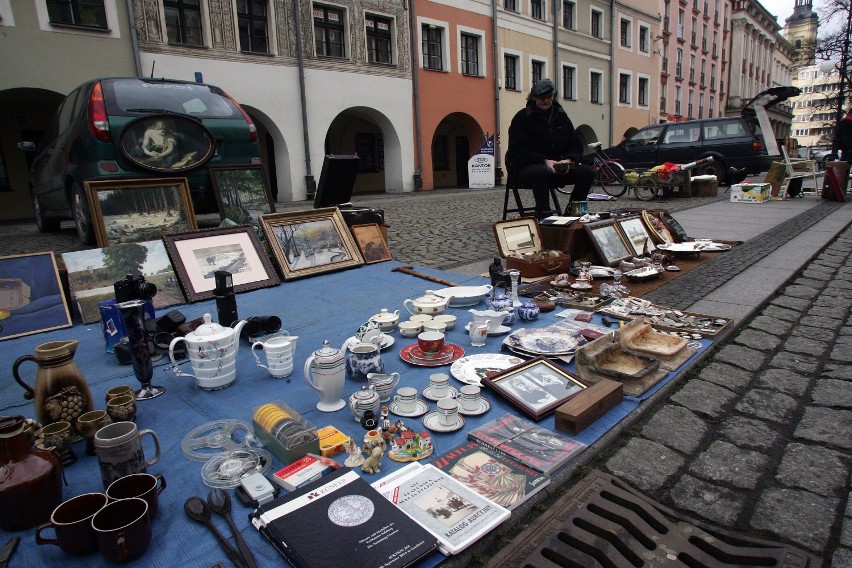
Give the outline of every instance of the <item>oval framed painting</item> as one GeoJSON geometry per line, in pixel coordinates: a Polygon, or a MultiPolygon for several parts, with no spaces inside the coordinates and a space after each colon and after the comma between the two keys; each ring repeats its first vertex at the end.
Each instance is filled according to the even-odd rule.
{"type": "Polygon", "coordinates": [[[150,171],[171,173],[189,171],[206,163],[215,154],[215,144],[212,134],[203,124],[191,118],[178,115],[149,115],[130,122],[122,131],[119,140],[119,146],[124,156],[135,164],[150,171]]]}

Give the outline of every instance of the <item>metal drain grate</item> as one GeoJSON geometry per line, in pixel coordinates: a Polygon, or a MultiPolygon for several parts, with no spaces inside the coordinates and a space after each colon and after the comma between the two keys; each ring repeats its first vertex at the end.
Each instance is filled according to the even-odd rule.
{"type": "Polygon", "coordinates": [[[522,567],[527,568],[638,568],[646,566],[683,566],[691,568],[750,567],[817,568],[822,565],[821,559],[797,548],[780,543],[746,537],[718,529],[686,518],[642,495],[617,478],[596,469],[549,508],[548,512],[519,535],[489,562],[488,568],[522,567]]]}

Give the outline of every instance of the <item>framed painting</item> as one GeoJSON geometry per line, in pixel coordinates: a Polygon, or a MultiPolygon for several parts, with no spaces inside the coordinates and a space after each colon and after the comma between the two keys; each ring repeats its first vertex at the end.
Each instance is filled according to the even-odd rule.
{"type": "Polygon", "coordinates": [[[633,250],[623,238],[621,234],[617,228],[615,220],[609,220],[585,224],[585,230],[588,234],[592,242],[594,248],[602,264],[608,266],[615,266],[622,260],[633,256],[633,250]]]}
{"type": "Polygon", "coordinates": [[[644,223],[640,216],[617,219],[616,224],[621,231],[625,240],[628,244],[633,256],[640,257],[645,256],[645,252],[652,253],[656,248],[653,240],[648,232],[644,223]]]}
{"type": "Polygon", "coordinates": [[[230,220],[237,224],[251,224],[259,227],[259,216],[275,212],[274,204],[263,167],[259,165],[251,166],[227,167],[210,167],[210,173],[221,218],[230,220]]]}
{"type": "Polygon", "coordinates": [[[374,223],[373,224],[353,225],[351,229],[353,235],[366,264],[387,261],[392,259],[387,243],[379,225],[374,223]]]}
{"type": "Polygon", "coordinates": [[[583,383],[545,358],[538,357],[504,370],[494,375],[483,377],[481,382],[495,391],[531,418],[538,420],[550,414],[563,403],[587,387],[583,383]]]}
{"type": "Polygon", "coordinates": [[[212,298],[215,285],[214,272],[221,270],[227,271],[232,274],[235,293],[281,284],[270,260],[264,252],[253,226],[244,225],[233,227],[167,235],[163,239],[181,285],[190,302],[212,298]]]}
{"type": "Polygon", "coordinates": [[[68,273],[68,280],[72,301],[76,306],[83,322],[88,323],[99,321],[101,317],[98,303],[115,297],[114,283],[129,274],[140,275],[157,287],[157,294],[151,299],[156,310],[185,303],[186,299],[182,291],[162,239],[137,243],[125,243],[102,248],[63,253],[62,258],[68,273]]]}
{"type": "Polygon", "coordinates": [[[282,270],[285,280],[294,279],[356,266],[364,265],[364,260],[339,210],[335,206],[305,211],[278,213],[262,216],[261,223],[265,234],[272,250],[282,270]]]}
{"type": "Polygon", "coordinates": [[[161,238],[165,234],[196,230],[197,226],[186,178],[161,178],[157,179],[130,179],[86,181],[85,186],[98,246],[103,248],[114,244],[142,242],[161,238]]]}
{"type": "Polygon", "coordinates": [[[55,258],[53,252],[40,252],[30,254],[16,255],[0,257],[0,341],[37,333],[63,328],[71,327],[72,323],[68,306],[65,299],[55,258]]]}

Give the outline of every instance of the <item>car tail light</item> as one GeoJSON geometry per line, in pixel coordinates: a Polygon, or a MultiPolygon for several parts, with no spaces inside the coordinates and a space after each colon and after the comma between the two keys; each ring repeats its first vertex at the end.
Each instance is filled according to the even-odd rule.
{"type": "Polygon", "coordinates": [[[761,152],[763,149],[763,145],[759,139],[754,139],[753,142],[753,150],[756,152],[761,152]]]}
{"type": "Polygon", "coordinates": [[[99,82],[95,84],[89,99],[88,112],[88,122],[90,131],[95,138],[103,142],[111,142],[111,135],[103,95],[101,83],[99,82]]]}
{"type": "Polygon", "coordinates": [[[242,115],[248,124],[250,133],[250,141],[253,143],[258,141],[258,136],[256,127],[252,120],[249,116],[235,100],[228,94],[223,92],[223,94],[235,105],[242,115]]]}

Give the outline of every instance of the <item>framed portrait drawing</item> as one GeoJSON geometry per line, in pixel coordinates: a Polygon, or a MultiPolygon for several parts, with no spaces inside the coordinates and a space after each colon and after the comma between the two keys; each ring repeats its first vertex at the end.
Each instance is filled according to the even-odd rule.
{"type": "Polygon", "coordinates": [[[54,255],[50,252],[35,253],[0,257],[0,341],[61,328],[71,327],[72,323],[70,314],[63,291],[54,255]]]}
{"type": "Polygon", "coordinates": [[[538,357],[504,370],[497,374],[482,378],[481,382],[495,391],[533,419],[538,420],[552,413],[558,407],[574,395],[587,387],[570,374],[543,357],[538,357]]]}
{"type": "Polygon", "coordinates": [[[356,266],[364,265],[364,260],[339,210],[335,206],[305,211],[278,213],[263,216],[260,221],[270,246],[282,270],[285,280],[294,279],[356,266]]]}
{"type": "Polygon", "coordinates": [[[259,165],[233,167],[211,167],[210,172],[216,198],[222,220],[229,219],[237,224],[251,224],[259,227],[259,216],[275,212],[274,204],[263,167],[259,165]]]}
{"type": "Polygon", "coordinates": [[[115,297],[114,283],[129,274],[140,274],[157,287],[157,293],[152,299],[153,306],[156,310],[185,303],[186,299],[182,291],[162,239],[137,243],[129,243],[119,244],[108,247],[63,253],[62,258],[68,273],[68,280],[72,301],[76,305],[83,323],[99,322],[101,316],[98,303],[115,297]]]}
{"type": "Polygon", "coordinates": [[[609,220],[585,224],[585,229],[591,240],[596,253],[600,259],[602,264],[608,266],[615,266],[623,259],[629,258],[633,256],[633,249],[625,241],[616,226],[615,220],[609,220]]]}
{"type": "Polygon", "coordinates": [[[616,221],[618,227],[621,231],[633,255],[639,257],[643,256],[647,248],[648,254],[656,250],[653,239],[648,232],[644,223],[640,216],[621,219],[616,221]]]}
{"type": "Polygon", "coordinates": [[[368,264],[390,260],[392,258],[386,241],[379,225],[374,223],[372,224],[354,225],[350,228],[366,264],[368,264]]]}
{"type": "Polygon", "coordinates": [[[212,298],[215,285],[214,272],[221,270],[227,271],[232,274],[235,293],[281,284],[271,262],[263,250],[253,227],[247,225],[234,227],[167,235],[163,238],[169,255],[188,300],[192,302],[212,298]]]}
{"type": "Polygon", "coordinates": [[[98,246],[103,248],[114,244],[140,242],[159,239],[165,234],[197,230],[187,178],[161,178],[157,179],[133,179],[86,181],[85,186],[98,246]]]}

